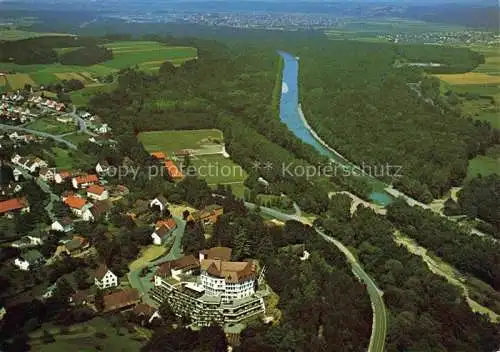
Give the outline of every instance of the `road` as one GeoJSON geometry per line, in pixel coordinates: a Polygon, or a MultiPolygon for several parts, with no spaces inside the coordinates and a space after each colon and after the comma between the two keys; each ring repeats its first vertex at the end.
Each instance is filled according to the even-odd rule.
{"type": "MultiPolygon", "coordinates": [[[[387,329],[387,313],[383,298],[383,292],[378,288],[373,280],[364,270],[353,254],[339,241],[327,235],[316,228],[316,232],[326,241],[335,245],[346,257],[352,268],[352,270],[356,277],[365,284],[372,304],[373,315],[372,332],[368,352],[384,352],[387,329]]],[[[279,220],[283,221],[294,220],[302,222],[311,226],[309,220],[293,215],[286,214],[270,208],[260,207],[260,211],[264,214],[274,217],[279,220]]],[[[255,209],[256,205],[251,203],[245,202],[245,206],[251,209],[255,209]]]]}
{"type": "Polygon", "coordinates": [[[5,124],[0,124],[0,130],[8,130],[13,131],[24,132],[43,137],[52,139],[60,143],[64,144],[69,148],[76,150],[77,146],[74,144],[64,139],[60,136],[47,133],[18,126],[7,125],[5,124]]]}
{"type": "Polygon", "coordinates": [[[185,221],[178,217],[174,217],[178,225],[173,233],[175,237],[173,245],[167,254],[153,261],[148,262],[141,266],[129,271],[127,275],[130,286],[138,290],[143,300],[143,302],[155,307],[159,305],[149,297],[148,292],[154,286],[149,280],[153,277],[153,273],[148,273],[145,277],[141,277],[140,274],[145,267],[151,267],[159,264],[163,262],[176,259],[182,256],[182,239],[185,229],[186,224],[185,221]]]}
{"type": "Polygon", "coordinates": [[[79,132],[84,133],[85,133],[92,136],[96,136],[97,135],[93,133],[89,131],[88,131],[86,123],[84,119],[79,116],[76,112],[76,107],[74,106],[73,105],[72,112],[67,115],[71,116],[78,124],[79,128],[79,132]]]}

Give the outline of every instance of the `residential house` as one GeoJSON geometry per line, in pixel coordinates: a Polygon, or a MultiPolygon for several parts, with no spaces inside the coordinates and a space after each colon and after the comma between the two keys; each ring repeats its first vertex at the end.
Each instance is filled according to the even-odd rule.
{"type": "Polygon", "coordinates": [[[164,162],[162,161],[168,160],[168,157],[166,153],[162,152],[152,152],[151,155],[154,158],[158,160],[164,162]]]}
{"type": "Polygon", "coordinates": [[[199,253],[199,260],[200,262],[206,259],[213,260],[231,261],[232,251],[232,249],[228,247],[222,247],[218,246],[220,247],[213,247],[209,249],[201,250],[199,253]]]}
{"type": "Polygon", "coordinates": [[[54,221],[51,225],[51,230],[56,231],[63,232],[67,233],[72,231],[73,229],[73,221],[68,217],[62,218],[64,219],[54,221]]]}
{"type": "Polygon", "coordinates": [[[193,217],[195,221],[199,221],[204,225],[211,225],[215,223],[222,214],[223,216],[223,207],[219,205],[214,204],[206,207],[201,210],[200,211],[193,214],[193,217]]]}
{"type": "Polygon", "coordinates": [[[159,208],[162,213],[164,212],[168,205],[168,201],[161,195],[159,195],[151,201],[150,201],[149,205],[151,208],[155,207],[155,206],[159,208]]]}
{"type": "Polygon", "coordinates": [[[75,216],[81,218],[85,221],[90,221],[94,220],[93,215],[90,210],[92,208],[92,204],[87,202],[85,199],[75,196],[68,196],[63,201],[71,210],[75,216]]]}
{"type": "Polygon", "coordinates": [[[166,160],[164,163],[164,167],[167,171],[169,176],[172,180],[180,180],[184,179],[184,176],[181,170],[180,171],[176,165],[175,165],[173,161],[169,160],[166,160]]]}
{"type": "Polygon", "coordinates": [[[104,303],[104,307],[103,311],[107,312],[119,310],[126,310],[132,308],[141,301],[138,289],[131,288],[127,289],[121,290],[104,296],[103,299],[104,303]]]}
{"type": "Polygon", "coordinates": [[[139,303],[134,307],[133,312],[138,319],[140,319],[140,324],[143,326],[147,324],[151,324],[151,323],[154,319],[161,318],[161,317],[158,310],[147,304],[143,303],[139,303]]]}
{"type": "Polygon", "coordinates": [[[87,189],[87,197],[96,200],[102,201],[108,199],[109,195],[107,190],[103,187],[99,185],[90,185],[87,189]]]}
{"type": "Polygon", "coordinates": [[[27,236],[23,236],[21,239],[16,241],[11,244],[12,247],[17,248],[23,248],[34,247],[39,246],[43,244],[43,242],[42,238],[28,235],[27,236]]]}
{"type": "Polygon", "coordinates": [[[75,177],[72,180],[72,184],[75,189],[81,189],[86,188],[91,185],[99,182],[98,176],[93,174],[88,174],[90,175],[83,175],[75,177]]]}
{"type": "Polygon", "coordinates": [[[105,160],[98,162],[95,168],[96,171],[99,175],[107,173],[110,168],[110,167],[109,163],[105,160]]]}
{"type": "Polygon", "coordinates": [[[28,202],[26,198],[15,198],[13,199],[12,199],[0,202],[0,215],[10,214],[16,212],[24,213],[30,211],[30,208],[28,202]]]}
{"type": "Polygon", "coordinates": [[[14,265],[15,265],[21,270],[25,271],[29,271],[34,268],[36,268],[36,267],[44,262],[44,258],[42,254],[38,251],[36,250],[31,250],[22,254],[14,260],[14,265]]]}
{"type": "Polygon", "coordinates": [[[4,318],[7,313],[7,312],[4,306],[0,306],[0,321],[4,319],[4,318]]]}
{"type": "Polygon", "coordinates": [[[162,245],[167,240],[169,236],[172,232],[177,226],[177,225],[176,221],[172,218],[170,218],[166,220],[160,220],[156,223],[155,230],[151,235],[152,240],[153,238],[153,243],[156,245],[162,245]]]}
{"type": "Polygon", "coordinates": [[[118,277],[110,270],[108,268],[105,264],[101,264],[97,269],[94,274],[94,281],[96,286],[100,289],[104,289],[118,286],[118,277]]]}
{"type": "Polygon", "coordinates": [[[51,169],[46,167],[42,167],[39,172],[39,178],[46,182],[50,182],[54,181],[54,178],[56,173],[55,169],[51,169]]]}
{"type": "Polygon", "coordinates": [[[72,294],[69,299],[69,303],[72,305],[81,306],[91,303],[93,304],[95,300],[95,296],[89,291],[91,290],[87,290],[85,291],[78,291],[72,294]]]}
{"type": "Polygon", "coordinates": [[[66,124],[74,122],[74,119],[69,115],[60,115],[56,117],[56,120],[59,122],[66,124]]]}
{"type": "Polygon", "coordinates": [[[13,169],[13,173],[14,179],[16,182],[19,181],[21,176],[23,176],[23,172],[18,168],[16,167],[13,169]]]}
{"type": "Polygon", "coordinates": [[[55,182],[58,184],[60,184],[64,182],[68,179],[72,178],[72,173],[67,171],[61,171],[57,173],[56,173],[54,177],[55,182]]]}

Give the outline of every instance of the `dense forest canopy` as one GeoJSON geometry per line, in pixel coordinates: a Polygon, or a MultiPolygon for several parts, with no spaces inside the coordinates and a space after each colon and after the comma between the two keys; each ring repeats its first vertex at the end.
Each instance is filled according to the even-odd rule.
{"type": "Polygon", "coordinates": [[[465,49],[451,49],[432,46],[426,46],[424,51],[419,45],[414,49],[386,44],[376,44],[342,41],[327,43],[310,41],[308,45],[295,51],[301,58],[301,94],[305,116],[316,131],[326,142],[359,165],[401,165],[403,177],[396,179],[384,178],[388,182],[392,182],[403,191],[424,202],[441,195],[454,185],[459,185],[466,176],[468,159],[485,151],[486,147],[499,141],[499,133],[487,123],[466,119],[444,99],[440,97],[439,80],[433,77],[425,77],[420,69],[412,67],[394,67],[395,60],[402,54],[409,58],[439,61],[441,57],[451,65],[460,64],[465,60],[467,66],[472,67],[478,63],[476,55],[465,49]]]}
{"type": "Polygon", "coordinates": [[[492,174],[487,176],[475,178],[466,183],[462,190],[458,193],[458,204],[460,208],[460,212],[472,218],[476,218],[477,217],[493,225],[496,234],[500,232],[500,176],[496,174],[492,174]]]}
{"type": "Polygon", "coordinates": [[[105,38],[91,37],[61,36],[45,36],[14,41],[0,41],[0,62],[9,62],[22,65],[35,64],[48,64],[60,62],[65,65],[82,65],[86,66],[112,59],[112,53],[110,50],[96,46],[109,40],[105,38]],[[80,48],[59,55],[54,48],[80,48]]]}

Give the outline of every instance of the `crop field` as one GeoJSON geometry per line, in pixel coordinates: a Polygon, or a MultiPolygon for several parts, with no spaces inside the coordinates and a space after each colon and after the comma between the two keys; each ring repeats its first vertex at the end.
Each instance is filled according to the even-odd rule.
{"type": "Polygon", "coordinates": [[[465,85],[488,84],[500,84],[500,76],[479,72],[466,72],[468,73],[456,74],[440,74],[436,75],[439,79],[443,80],[448,83],[454,85],[465,85]]]}
{"type": "Polygon", "coordinates": [[[53,33],[33,32],[16,29],[12,29],[8,28],[6,29],[0,27],[0,40],[11,41],[31,38],[50,35],[51,36],[66,36],[71,34],[53,33]]]}
{"type": "MultiPolygon", "coordinates": [[[[12,63],[0,63],[0,72],[17,72],[14,74],[8,74],[8,81],[7,88],[12,89],[22,88],[27,83],[33,85],[46,85],[64,79],[75,79],[80,80],[87,84],[96,83],[95,78],[118,72],[121,69],[137,65],[141,69],[148,72],[157,71],[163,62],[167,61],[171,61],[174,65],[178,66],[187,61],[197,58],[197,52],[196,48],[190,47],[170,47],[157,42],[149,41],[119,41],[103,45],[113,50],[114,55],[113,59],[99,64],[88,66],[81,66],[63,65],[59,63],[52,64],[19,65],[12,63]]],[[[57,48],[56,50],[59,54],[74,50],[78,48],[57,48]]]]}
{"type": "Polygon", "coordinates": [[[82,89],[76,91],[70,92],[70,96],[73,104],[77,106],[83,106],[87,105],[91,97],[99,93],[109,92],[115,88],[115,84],[91,84],[82,89]]]}
{"type": "Polygon", "coordinates": [[[17,74],[10,74],[7,76],[7,80],[8,86],[12,89],[22,89],[25,85],[26,84],[34,85],[36,84],[30,76],[29,74],[19,73],[15,73],[17,74]]]}
{"type": "Polygon", "coordinates": [[[182,149],[191,149],[196,151],[214,154],[221,152],[223,145],[223,135],[220,130],[212,129],[206,130],[178,130],[142,132],[137,136],[148,152],[153,152],[158,151],[167,153],[168,155],[172,155],[173,153],[182,149]]]}

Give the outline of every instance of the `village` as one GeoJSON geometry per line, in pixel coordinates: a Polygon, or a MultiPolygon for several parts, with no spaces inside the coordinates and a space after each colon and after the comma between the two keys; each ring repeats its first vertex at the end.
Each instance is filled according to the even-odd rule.
{"type": "MultiPolygon", "coordinates": [[[[134,162],[126,157],[120,162],[89,154],[85,168],[60,168],[56,158],[44,158],[44,152],[55,144],[70,150],[67,146],[61,146],[61,134],[47,137],[27,130],[6,131],[0,138],[0,152],[5,156],[0,175],[0,227],[2,231],[0,255],[12,264],[1,273],[32,282],[27,289],[19,287],[19,300],[35,298],[45,302],[63,294],[67,304],[77,310],[85,308],[96,314],[126,314],[146,326],[161,318],[160,307],[167,302],[173,315],[184,318],[186,324],[195,328],[214,325],[232,327],[254,317],[264,318],[266,310],[264,299],[268,294],[264,280],[264,270],[256,260],[232,261],[231,248],[224,247],[202,248],[197,255],[182,253],[183,233],[198,225],[208,237],[215,223],[224,212],[223,206],[214,203],[197,209],[182,201],[173,203],[162,193],[148,199],[135,194],[115,176],[118,167],[133,167],[134,162]],[[116,257],[111,256],[111,262],[103,257],[111,237],[120,237],[120,225],[136,230],[139,237],[127,245],[137,245],[129,261],[115,266],[116,257]],[[101,235],[95,235],[96,229],[102,230],[101,235]]],[[[85,111],[67,113],[73,108],[35,94],[23,95],[19,92],[15,94],[4,94],[1,98],[2,125],[27,126],[41,118],[51,118],[59,123],[72,125],[87,137],[74,147],[87,150],[103,148],[111,154],[117,147],[113,142],[111,129],[97,117],[85,111]]],[[[178,160],[189,157],[191,151],[183,149],[170,156],[161,151],[149,152],[152,163],[164,169],[166,181],[174,185],[186,179],[178,160]]],[[[9,314],[8,307],[0,307],[0,319],[9,314]]]]}

